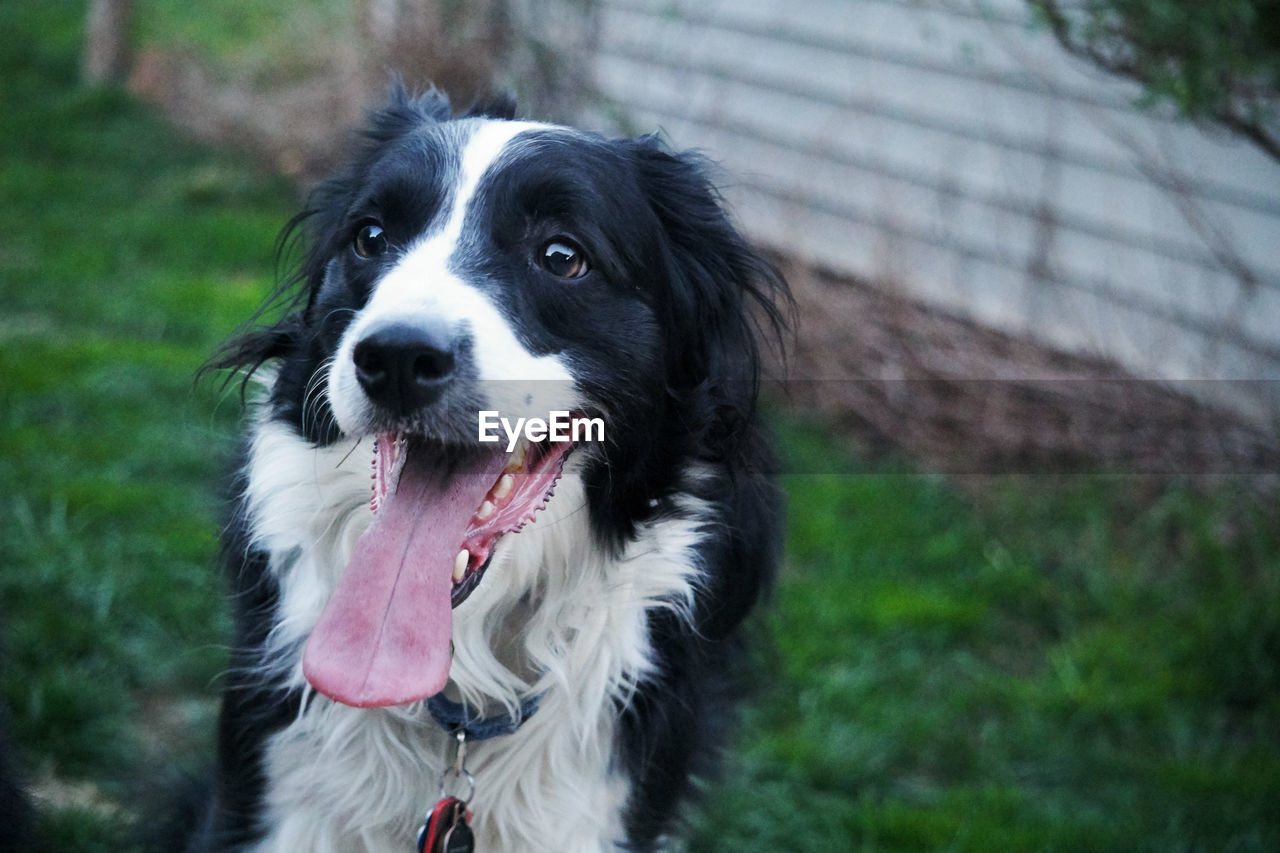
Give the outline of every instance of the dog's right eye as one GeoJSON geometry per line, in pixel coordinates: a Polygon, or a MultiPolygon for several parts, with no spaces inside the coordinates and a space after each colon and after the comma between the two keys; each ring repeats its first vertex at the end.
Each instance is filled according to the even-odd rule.
{"type": "Polygon", "coordinates": [[[384,232],[380,225],[370,222],[363,225],[357,230],[353,240],[353,250],[361,259],[373,259],[385,253],[388,247],[388,242],[384,232]]]}
{"type": "Polygon", "coordinates": [[[591,270],[584,250],[568,237],[556,237],[544,244],[535,257],[536,263],[543,269],[559,278],[568,279],[582,278],[591,270]]]}

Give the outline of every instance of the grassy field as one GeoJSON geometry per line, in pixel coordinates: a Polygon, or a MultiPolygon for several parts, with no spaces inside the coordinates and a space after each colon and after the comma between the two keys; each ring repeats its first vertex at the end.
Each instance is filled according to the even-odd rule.
{"type": "MultiPolygon", "coordinates": [[[[760,698],[751,705],[727,771],[696,820],[690,850],[1276,850],[1280,844],[1280,544],[1274,505],[1247,496],[1247,480],[1226,480],[1211,490],[1126,477],[993,478],[960,486],[875,460],[828,461],[841,448],[818,427],[784,418],[779,423],[794,470],[863,470],[858,475],[791,475],[788,565],[772,609],[759,626],[773,641],[760,658],[760,698]]],[[[127,95],[76,89],[81,4],[10,0],[0,5],[0,455],[0,629],[5,650],[0,686],[41,811],[39,850],[119,851],[138,788],[206,755],[228,628],[214,562],[217,511],[215,485],[238,418],[238,402],[192,380],[201,361],[254,307],[272,282],[274,238],[294,203],[291,187],[243,158],[190,143],[127,95]]]]}

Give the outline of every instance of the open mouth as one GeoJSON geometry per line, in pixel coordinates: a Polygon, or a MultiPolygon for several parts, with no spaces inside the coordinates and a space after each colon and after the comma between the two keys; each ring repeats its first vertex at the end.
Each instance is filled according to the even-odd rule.
{"type": "Polygon", "coordinates": [[[510,454],[496,448],[451,446],[416,435],[384,433],[377,435],[373,461],[372,522],[356,544],[350,560],[308,640],[303,656],[303,674],[311,685],[334,700],[357,707],[376,707],[409,703],[438,693],[448,680],[451,660],[452,610],[474,591],[486,572],[500,537],[520,531],[546,505],[560,476],[572,442],[520,442],[510,454]]]}
{"type": "MultiPolygon", "coordinates": [[[[504,534],[518,532],[543,508],[554,493],[570,443],[534,442],[521,438],[511,453],[496,452],[493,457],[506,460],[497,476],[485,491],[467,523],[452,565],[451,606],[455,607],[467,598],[476,587],[492,559],[494,545],[504,534]]],[[[403,434],[383,433],[376,436],[373,463],[373,492],[370,503],[375,514],[397,486],[409,454],[440,452],[426,441],[403,434]]]]}

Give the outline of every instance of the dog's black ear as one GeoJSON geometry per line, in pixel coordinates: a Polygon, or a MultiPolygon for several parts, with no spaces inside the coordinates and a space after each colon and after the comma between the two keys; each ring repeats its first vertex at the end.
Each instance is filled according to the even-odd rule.
{"type": "Polygon", "coordinates": [[[507,92],[497,92],[483,98],[477,99],[466,111],[463,117],[480,117],[504,120],[513,120],[517,114],[517,104],[514,96],[507,92]]]}
{"type": "Polygon", "coordinates": [[[367,126],[362,135],[371,143],[373,148],[378,149],[410,132],[424,123],[447,121],[451,116],[451,107],[447,95],[434,87],[416,95],[409,92],[400,78],[394,77],[389,88],[387,105],[370,114],[367,126]]]}
{"type": "Polygon", "coordinates": [[[760,339],[765,337],[781,346],[791,296],[778,269],[751,246],[729,216],[722,197],[711,178],[712,164],[696,152],[672,153],[653,135],[630,142],[642,189],[665,235],[662,260],[665,271],[656,303],[664,328],[673,332],[667,343],[669,380],[674,388],[706,390],[716,411],[712,416],[723,430],[733,428],[725,419],[751,418],[761,366],[760,339]]]}

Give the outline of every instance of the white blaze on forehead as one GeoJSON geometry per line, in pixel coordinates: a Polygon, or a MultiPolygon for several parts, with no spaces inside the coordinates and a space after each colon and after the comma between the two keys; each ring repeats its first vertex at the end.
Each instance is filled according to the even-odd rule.
{"type": "Polygon", "coordinates": [[[483,121],[464,145],[458,178],[454,188],[454,196],[449,218],[441,234],[428,242],[440,242],[450,247],[456,247],[460,236],[467,211],[482,179],[511,143],[515,137],[527,131],[546,128],[548,126],[530,122],[500,121],[483,121]]]}
{"type": "Polygon", "coordinates": [[[445,320],[453,332],[470,338],[470,355],[490,408],[517,415],[535,415],[556,408],[575,408],[572,378],[562,360],[554,355],[535,355],[522,345],[511,324],[488,294],[451,271],[450,261],[459,250],[467,217],[487,174],[524,132],[549,126],[526,122],[482,121],[463,145],[460,164],[444,226],[426,233],[377,284],[367,305],[360,311],[358,319],[345,332],[329,380],[330,399],[339,424],[347,433],[364,431],[368,405],[356,379],[351,356],[355,346],[366,334],[383,325],[445,320]]]}

